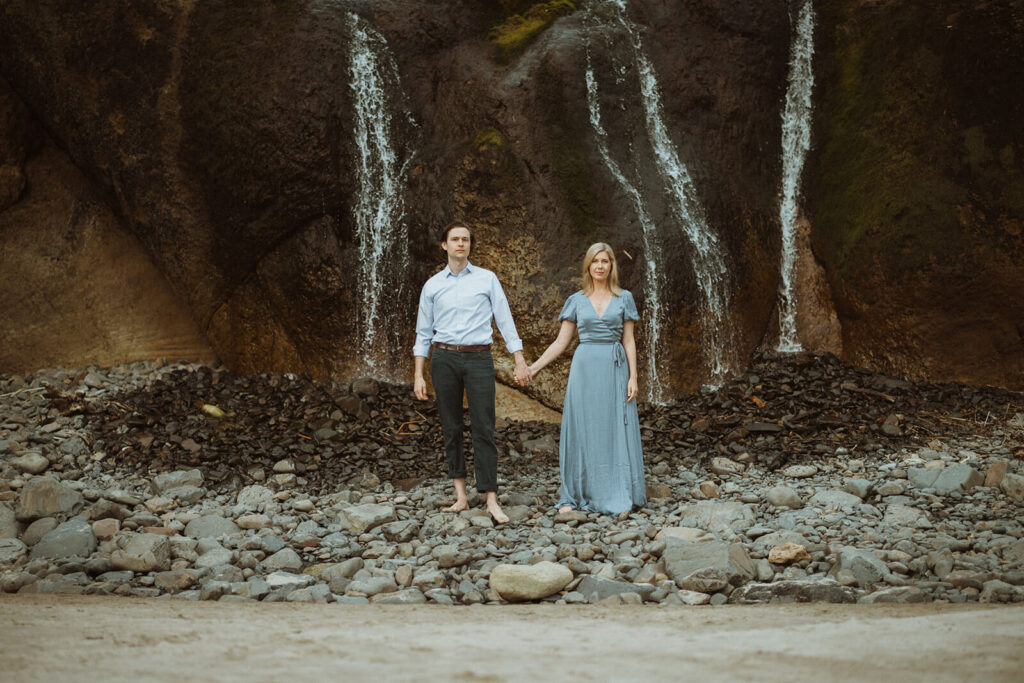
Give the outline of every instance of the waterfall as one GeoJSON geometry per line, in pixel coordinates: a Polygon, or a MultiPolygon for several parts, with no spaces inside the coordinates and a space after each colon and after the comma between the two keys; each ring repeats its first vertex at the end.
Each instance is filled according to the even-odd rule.
{"type": "Polygon", "coordinates": [[[660,300],[661,279],[658,258],[661,252],[657,237],[657,229],[647,210],[642,196],[635,186],[625,176],[609,151],[606,132],[602,124],[598,99],[597,85],[588,53],[586,71],[587,99],[591,124],[595,131],[599,153],[610,172],[632,201],[641,225],[646,277],[644,293],[647,308],[644,324],[649,345],[647,356],[648,385],[647,400],[654,402],[663,402],[663,392],[658,371],[660,329],[663,323],[663,315],[660,300]]]}
{"type": "Polygon", "coordinates": [[[358,286],[362,299],[360,322],[363,327],[362,354],[371,368],[377,369],[377,362],[390,357],[388,338],[389,321],[383,319],[382,310],[387,294],[401,287],[408,266],[407,229],[404,220],[403,176],[409,158],[399,159],[395,149],[388,93],[388,87],[400,87],[396,63],[388,51],[384,38],[355,13],[349,15],[352,32],[350,69],[352,98],[354,110],[355,173],[358,185],[358,194],[353,210],[360,265],[358,286]]]}
{"type": "Polygon", "coordinates": [[[797,337],[794,280],[798,252],[797,237],[798,202],[800,190],[800,180],[811,136],[812,92],[814,81],[812,64],[813,50],[814,11],[811,1],[807,0],[800,9],[791,51],[788,85],[782,119],[782,189],[779,206],[782,235],[781,276],[779,299],[779,320],[780,334],[777,350],[781,352],[800,352],[802,348],[797,337]]]}
{"type": "MultiPolygon", "coordinates": [[[[644,49],[640,32],[628,19],[626,0],[605,0],[594,5],[594,14],[608,17],[614,20],[626,34],[634,68],[639,80],[639,94],[647,135],[651,145],[656,167],[673,214],[691,250],[691,265],[701,299],[699,306],[703,347],[710,372],[709,386],[719,386],[732,370],[732,336],[728,319],[729,303],[729,284],[723,249],[715,233],[711,230],[691,176],[669,136],[662,112],[660,90],[655,71],[644,49]]],[[[638,208],[645,235],[645,248],[650,238],[648,233],[656,233],[654,227],[638,208]]],[[[634,205],[642,206],[639,191],[627,188],[627,193],[636,193],[634,205]]],[[[591,108],[592,123],[594,118],[594,104],[591,108]]],[[[621,173],[616,177],[622,185],[621,173]]]]}

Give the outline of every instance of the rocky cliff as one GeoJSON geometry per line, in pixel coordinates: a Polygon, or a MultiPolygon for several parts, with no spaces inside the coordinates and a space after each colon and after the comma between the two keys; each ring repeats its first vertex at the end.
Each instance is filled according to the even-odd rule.
{"type": "Polygon", "coordinates": [[[841,322],[844,354],[850,362],[914,377],[1024,387],[1024,125],[1024,4],[1017,2],[976,2],[895,3],[821,2],[820,54],[815,147],[808,162],[806,192],[814,249],[826,270],[841,322]]]}
{"type": "MultiPolygon", "coordinates": [[[[529,356],[538,355],[555,335],[561,302],[578,287],[579,260],[590,242],[607,240],[618,249],[623,279],[646,313],[659,310],[658,327],[640,327],[641,352],[657,356],[641,379],[665,398],[694,389],[712,376],[714,339],[732,373],[743,369],[752,349],[772,343],[779,256],[777,209],[780,121],[793,7],[721,1],[470,2],[122,3],[101,6],[9,0],[0,4],[0,71],[16,95],[4,134],[0,189],[5,217],[36,194],[27,170],[44,148],[65,154],[98,200],[139,242],[200,335],[227,364],[240,371],[305,371],[320,377],[364,374],[407,379],[415,302],[421,282],[443,262],[436,229],[457,215],[475,223],[479,242],[472,260],[496,271],[506,285],[529,356]],[[717,251],[710,270],[694,266],[702,248],[688,228],[703,220],[717,251]],[[374,178],[394,181],[400,195],[384,214],[374,178]],[[382,223],[401,226],[374,257],[371,227],[382,223]],[[711,317],[703,282],[716,272],[722,313],[711,317]],[[370,257],[380,264],[371,282],[364,273],[370,257]],[[666,174],[666,156],[682,174],[666,174]],[[380,316],[368,314],[368,291],[380,316]]],[[[1019,3],[992,3],[955,13],[853,1],[819,3],[820,84],[816,92],[814,144],[805,178],[812,244],[836,299],[845,355],[856,362],[920,376],[1024,385],[1020,303],[1009,295],[1021,278],[1020,97],[1008,91],[1020,70],[1019,3]]],[[[3,369],[27,369],[40,360],[26,351],[60,319],[9,333],[3,369]]],[[[567,363],[561,363],[529,390],[557,406],[567,363]]],[[[2,279],[4,302],[23,297],[23,282],[2,279]]],[[[21,252],[12,230],[4,229],[0,245],[21,252]]],[[[511,360],[499,352],[499,373],[508,380],[511,360]]],[[[115,312],[97,312],[109,326],[115,312]]]]}

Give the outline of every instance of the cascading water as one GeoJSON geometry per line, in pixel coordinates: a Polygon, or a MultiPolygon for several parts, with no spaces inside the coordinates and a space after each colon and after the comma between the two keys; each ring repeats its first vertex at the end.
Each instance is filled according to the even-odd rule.
{"type": "MultiPolygon", "coordinates": [[[[729,281],[722,248],[716,235],[709,226],[690,173],[677,152],[664,122],[656,73],[644,50],[640,32],[629,19],[625,0],[605,0],[592,5],[592,13],[602,25],[615,22],[628,38],[633,67],[639,78],[640,99],[647,135],[653,150],[655,163],[672,211],[691,249],[693,274],[702,299],[699,306],[704,347],[710,372],[709,386],[719,386],[732,369],[732,337],[728,320],[729,298],[729,281]]],[[[652,222],[645,221],[640,194],[634,186],[625,188],[634,198],[645,234],[645,245],[655,242],[648,233],[657,234],[652,222]]],[[[609,163],[610,157],[602,149],[602,155],[619,182],[623,183],[622,174],[615,171],[609,163]]],[[[596,104],[596,95],[590,109],[593,123],[596,104]]],[[[657,256],[651,255],[648,260],[657,264],[657,256]]],[[[588,68],[588,79],[593,80],[593,73],[588,68]]]]}
{"type": "Polygon", "coordinates": [[[361,323],[363,327],[362,354],[371,369],[378,369],[378,363],[389,358],[387,337],[390,324],[381,318],[387,292],[392,293],[402,286],[409,259],[404,211],[403,178],[409,158],[399,159],[395,149],[388,87],[399,87],[397,66],[388,51],[384,38],[356,14],[349,14],[352,36],[350,66],[352,99],[354,107],[355,172],[359,188],[353,211],[360,261],[359,288],[362,295],[361,323]]]}
{"type": "Polygon", "coordinates": [[[664,398],[658,370],[660,328],[664,322],[660,300],[661,280],[658,260],[661,250],[657,238],[657,229],[647,210],[642,196],[633,183],[627,179],[610,153],[607,141],[607,134],[602,124],[596,82],[588,54],[586,74],[587,99],[591,123],[595,131],[599,152],[608,169],[631,199],[641,225],[646,275],[644,292],[647,308],[644,325],[650,347],[647,354],[648,386],[647,397],[650,402],[661,402],[664,398]]]}
{"type": "Polygon", "coordinates": [[[780,221],[782,233],[781,277],[779,297],[779,319],[780,335],[777,350],[781,352],[798,352],[803,349],[797,338],[796,320],[796,301],[794,289],[795,269],[798,255],[797,228],[799,209],[800,180],[811,137],[812,93],[814,82],[812,63],[813,54],[814,11],[811,1],[807,0],[799,11],[792,45],[788,85],[782,119],[782,191],[780,201],[780,221]]]}

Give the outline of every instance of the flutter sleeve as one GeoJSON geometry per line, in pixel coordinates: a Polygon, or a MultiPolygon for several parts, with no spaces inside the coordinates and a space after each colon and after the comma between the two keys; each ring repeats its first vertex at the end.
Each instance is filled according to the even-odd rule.
{"type": "Polygon", "coordinates": [[[576,298],[576,293],[568,297],[559,316],[559,321],[564,320],[568,320],[574,323],[577,323],[576,298]]]}
{"type": "Polygon", "coordinates": [[[622,290],[623,304],[623,313],[625,321],[635,321],[639,320],[639,315],[631,292],[627,290],[622,290]]]}

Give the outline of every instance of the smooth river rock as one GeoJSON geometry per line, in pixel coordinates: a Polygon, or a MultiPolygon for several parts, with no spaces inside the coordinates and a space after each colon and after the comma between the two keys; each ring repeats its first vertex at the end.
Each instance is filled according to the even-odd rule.
{"type": "Polygon", "coordinates": [[[489,580],[490,586],[505,600],[513,602],[543,599],[561,590],[573,579],[573,573],[565,566],[546,561],[531,565],[522,565],[502,564],[492,569],[489,580]]]}

